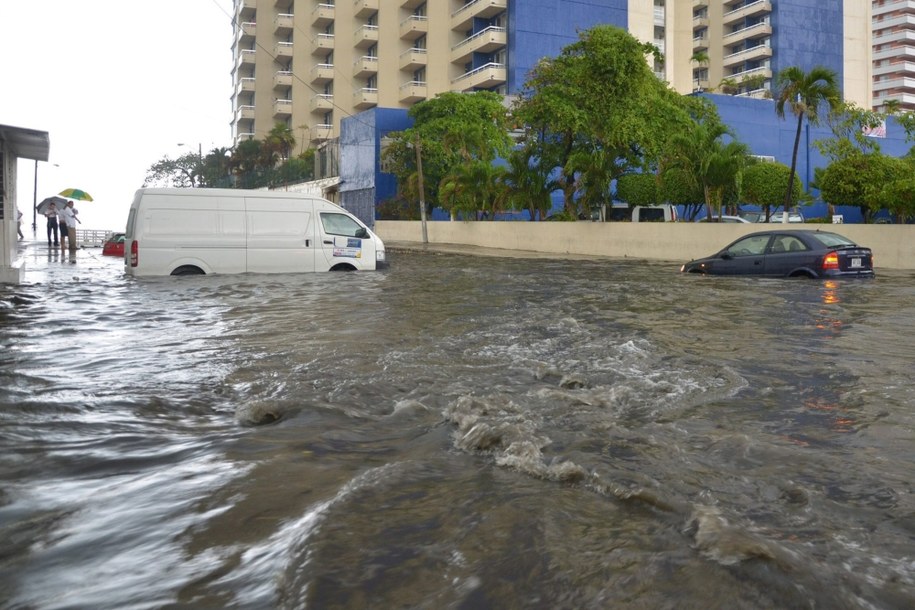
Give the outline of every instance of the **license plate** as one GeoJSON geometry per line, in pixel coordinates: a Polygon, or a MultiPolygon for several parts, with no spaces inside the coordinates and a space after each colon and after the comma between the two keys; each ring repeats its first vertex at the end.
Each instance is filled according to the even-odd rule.
{"type": "Polygon", "coordinates": [[[862,259],[860,258],[851,258],[850,261],[850,267],[853,268],[861,268],[862,266],[862,259]]]}

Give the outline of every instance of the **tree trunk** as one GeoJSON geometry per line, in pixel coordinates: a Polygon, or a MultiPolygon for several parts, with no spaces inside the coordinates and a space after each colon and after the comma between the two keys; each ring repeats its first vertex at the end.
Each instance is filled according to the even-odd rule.
{"type": "Polygon", "coordinates": [[[796,165],[803,120],[803,114],[798,115],[798,121],[795,140],[793,148],[792,161],[787,184],[783,211],[787,214],[789,211],[791,204],[791,198],[796,169],[796,165]]]}

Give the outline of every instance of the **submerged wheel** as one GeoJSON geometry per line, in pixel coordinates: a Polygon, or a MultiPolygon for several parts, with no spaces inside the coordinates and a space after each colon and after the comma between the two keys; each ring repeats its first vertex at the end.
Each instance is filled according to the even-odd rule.
{"type": "Polygon", "coordinates": [[[198,267],[191,265],[187,265],[176,268],[170,275],[177,276],[204,275],[206,275],[204,271],[198,267]]]}

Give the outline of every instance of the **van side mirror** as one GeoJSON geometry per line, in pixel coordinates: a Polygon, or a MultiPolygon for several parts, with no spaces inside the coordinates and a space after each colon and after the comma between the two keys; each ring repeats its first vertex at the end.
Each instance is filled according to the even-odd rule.
{"type": "Polygon", "coordinates": [[[368,237],[368,232],[366,228],[360,227],[355,233],[355,237],[357,238],[364,239],[368,237]]]}

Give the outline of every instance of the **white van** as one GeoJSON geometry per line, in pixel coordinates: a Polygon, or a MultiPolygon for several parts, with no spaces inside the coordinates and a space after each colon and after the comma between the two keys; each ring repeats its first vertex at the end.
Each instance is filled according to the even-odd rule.
{"type": "Polygon", "coordinates": [[[336,270],[372,270],[386,265],[386,253],[383,241],[354,216],[340,207],[324,199],[299,193],[229,189],[153,188],[137,190],[129,212],[125,242],[125,271],[133,276],[306,272],[336,270]]]}
{"type": "Polygon", "coordinates": [[[609,218],[612,221],[653,222],[676,222],[679,220],[676,207],[670,204],[663,204],[648,206],[634,206],[630,209],[628,204],[620,202],[614,202],[611,207],[609,218]]]}

